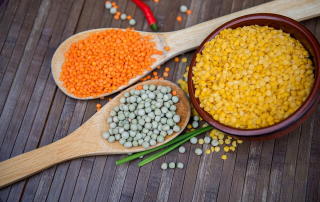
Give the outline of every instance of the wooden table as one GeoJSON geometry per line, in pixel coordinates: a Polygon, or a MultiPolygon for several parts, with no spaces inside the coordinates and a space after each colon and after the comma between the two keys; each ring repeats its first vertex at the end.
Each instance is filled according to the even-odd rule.
{"type": "MultiPolygon", "coordinates": [[[[222,152],[206,155],[196,156],[193,151],[198,145],[185,144],[187,153],[181,154],[176,150],[157,160],[140,168],[136,165],[140,159],[116,167],[115,161],[127,155],[96,156],[76,159],[57,165],[26,179],[0,190],[0,201],[111,201],[222,201],[320,201],[319,175],[320,176],[320,105],[304,124],[290,134],[279,139],[265,142],[245,142],[238,147],[235,152],[229,152],[225,161],[221,159],[222,152]],[[159,166],[164,162],[183,162],[186,168],[162,171],[159,166]]],[[[97,103],[108,104],[109,96],[103,100],[80,101],[69,98],[58,89],[53,80],[50,70],[50,64],[54,52],[61,42],[73,34],[86,30],[103,27],[125,28],[129,26],[128,21],[114,20],[108,10],[104,9],[104,0],[54,0],[3,0],[1,5],[0,16],[0,143],[0,162],[58,140],[71,133],[95,113],[97,103]]],[[[250,7],[264,3],[264,0],[160,0],[158,4],[151,0],[146,0],[156,17],[160,31],[171,31],[180,29],[250,7]],[[192,10],[192,14],[188,16],[184,14],[182,22],[178,22],[176,18],[180,14],[179,7],[184,4],[192,10]]],[[[132,15],[137,22],[135,29],[140,30],[151,31],[142,12],[129,0],[116,0],[120,11],[132,15]]],[[[194,53],[190,52],[183,56],[188,58],[188,63],[169,61],[163,65],[157,74],[162,75],[165,66],[171,67],[171,71],[167,79],[176,82],[181,78],[194,53]]],[[[320,40],[320,18],[315,18],[302,23],[320,40]]]]}

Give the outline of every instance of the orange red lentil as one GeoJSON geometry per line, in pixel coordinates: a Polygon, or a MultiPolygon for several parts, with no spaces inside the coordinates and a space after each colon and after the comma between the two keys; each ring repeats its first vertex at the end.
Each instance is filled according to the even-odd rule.
{"type": "Polygon", "coordinates": [[[137,32],[131,31],[128,27],[126,30],[118,29],[109,29],[103,32],[92,33],[85,40],[81,40],[77,43],[73,43],[69,50],[65,54],[66,59],[62,67],[62,71],[60,74],[60,80],[63,81],[63,87],[67,88],[69,94],[73,94],[78,97],[88,97],[90,96],[97,97],[105,93],[110,93],[123,85],[127,85],[130,79],[135,77],[137,74],[142,75],[145,69],[151,70],[151,66],[155,59],[150,56],[154,54],[154,49],[155,43],[149,41],[150,37],[143,37],[137,32]]]}

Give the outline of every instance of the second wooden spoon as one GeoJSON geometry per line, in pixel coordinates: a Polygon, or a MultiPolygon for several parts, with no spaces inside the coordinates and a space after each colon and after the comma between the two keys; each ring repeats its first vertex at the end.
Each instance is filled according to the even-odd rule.
{"type": "Polygon", "coordinates": [[[98,155],[133,153],[146,150],[142,146],[126,148],[117,141],[112,143],[102,138],[102,133],[109,130],[109,125],[106,118],[110,117],[110,111],[112,111],[114,107],[120,104],[120,98],[122,98],[124,93],[129,91],[135,88],[139,85],[147,84],[149,85],[153,84],[155,85],[170,86],[172,90],[176,91],[179,98],[179,102],[175,104],[177,108],[176,114],[180,115],[181,119],[177,125],[181,128],[181,130],[165,137],[165,141],[149,148],[153,148],[169,142],[183,131],[187,124],[190,118],[190,108],[189,101],[184,92],[176,85],[170,81],[162,80],[152,80],[133,86],[121,93],[116,97],[111,100],[108,104],[103,107],[92,117],[80,127],[68,136],[51,144],[18,156],[0,163],[0,188],[27,177],[58,163],[75,158],[87,156],[98,155]]]}

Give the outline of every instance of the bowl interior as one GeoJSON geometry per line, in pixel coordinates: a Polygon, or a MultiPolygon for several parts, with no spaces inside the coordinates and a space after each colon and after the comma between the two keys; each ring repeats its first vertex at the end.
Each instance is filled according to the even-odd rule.
{"type": "Polygon", "coordinates": [[[320,93],[320,84],[319,80],[320,72],[320,66],[319,62],[320,58],[320,49],[319,44],[311,32],[299,23],[291,19],[284,16],[273,14],[266,14],[263,13],[259,14],[254,14],[240,17],[226,23],[215,30],[206,38],[197,50],[190,65],[188,77],[188,85],[190,97],[195,108],[203,119],[209,124],[222,131],[230,134],[242,136],[257,136],[275,133],[280,131],[295,124],[309,110],[316,101],[320,93]],[[199,99],[195,97],[195,90],[192,79],[193,75],[192,70],[196,63],[196,55],[204,50],[204,44],[212,39],[223,30],[229,28],[233,29],[238,27],[249,26],[251,25],[268,26],[285,32],[290,34],[290,36],[300,41],[301,43],[309,53],[311,59],[315,68],[314,75],[315,73],[315,83],[306,101],[291,115],[282,121],[274,125],[258,129],[240,129],[231,127],[223,124],[213,119],[211,115],[201,108],[199,99]]]}

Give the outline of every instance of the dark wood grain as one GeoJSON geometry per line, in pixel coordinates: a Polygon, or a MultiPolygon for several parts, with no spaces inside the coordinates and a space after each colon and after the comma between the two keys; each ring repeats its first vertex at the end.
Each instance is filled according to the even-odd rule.
{"type": "Polygon", "coordinates": [[[311,141],[313,131],[314,117],[314,113],[302,124],[301,133],[299,147],[298,154],[296,170],[294,184],[293,195],[292,197],[293,201],[301,201],[305,200],[306,194],[306,189],[308,173],[308,169],[310,153],[311,141]]]}
{"type": "MultiPolygon", "coordinates": [[[[6,4],[1,10],[2,15],[0,25],[1,28],[0,33],[0,51],[2,50],[4,42],[5,42],[6,38],[13,20],[20,1],[18,0],[14,0],[6,3],[6,4]]],[[[3,70],[1,75],[3,75],[3,70]]]]}
{"type": "Polygon", "coordinates": [[[270,201],[279,201],[281,187],[281,183],[283,174],[283,169],[285,158],[287,143],[287,136],[283,136],[283,137],[276,139],[275,144],[273,156],[271,171],[269,183],[268,195],[267,200],[270,201]]]}
{"type": "Polygon", "coordinates": [[[294,179],[295,172],[296,166],[296,162],[298,151],[299,141],[300,137],[301,127],[300,127],[288,134],[287,147],[285,154],[286,154],[285,159],[283,171],[283,173],[281,185],[280,201],[292,201],[292,195],[294,179]]]}
{"type": "MultiPolygon", "coordinates": [[[[263,142],[245,142],[237,147],[236,151],[227,153],[227,160],[222,160],[223,149],[219,152],[197,156],[194,152],[195,148],[209,149],[211,145],[191,145],[189,141],[185,143],[186,153],[182,154],[176,149],[155,161],[140,168],[137,164],[141,158],[116,167],[115,162],[126,155],[97,156],[81,158],[65,162],[0,190],[0,201],[145,201],[319,201],[320,197],[320,124],[320,103],[316,110],[302,126],[280,139],[263,142]],[[163,172],[159,166],[164,162],[181,162],[186,166],[182,169],[169,169],[163,172]]],[[[121,28],[131,27],[127,21],[115,20],[108,10],[104,8],[104,1],[96,0],[67,1],[57,0],[9,0],[0,12],[0,137],[0,159],[4,160],[54,142],[68,135],[95,114],[97,102],[105,106],[114,95],[101,100],[79,101],[69,98],[58,89],[51,75],[50,69],[52,56],[60,43],[73,34],[89,29],[108,27],[121,28]]],[[[157,20],[158,27],[161,32],[179,30],[221,16],[270,1],[271,0],[246,0],[242,1],[230,0],[161,0],[157,3],[152,0],[143,1],[149,5],[157,20]],[[192,10],[192,14],[188,15],[179,11],[181,5],[185,5],[192,10]],[[183,17],[181,23],[176,20],[177,16],[183,17]]],[[[169,76],[164,78],[176,83],[181,79],[194,54],[194,50],[178,57],[188,59],[187,63],[168,61],[156,70],[161,78],[164,72],[164,67],[170,67],[169,76]]],[[[152,31],[141,10],[131,0],[117,0],[118,9],[122,12],[133,16],[137,23],[134,27],[138,30],[152,31]]],[[[320,40],[320,17],[302,23],[320,40]]],[[[198,136],[202,138],[210,132],[198,136]]]]}

